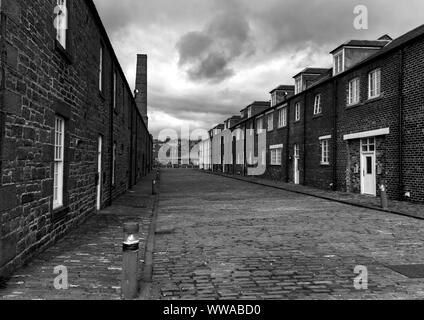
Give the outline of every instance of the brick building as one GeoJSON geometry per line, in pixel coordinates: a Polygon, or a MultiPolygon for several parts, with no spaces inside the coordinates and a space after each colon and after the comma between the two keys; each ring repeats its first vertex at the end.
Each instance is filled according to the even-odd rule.
{"type": "Polygon", "coordinates": [[[117,59],[109,39],[94,4],[91,0],[57,0],[45,1],[5,0],[1,3],[1,24],[0,161],[0,276],[7,276],[16,268],[53,243],[98,210],[111,204],[114,199],[138,182],[152,167],[152,139],[145,122],[147,115],[139,111],[147,112],[147,91],[145,77],[147,70],[147,58],[144,54],[138,57],[137,76],[137,103],[117,59]]]}
{"type": "MultiPolygon", "coordinates": [[[[266,107],[258,113],[249,112],[248,108],[241,110],[242,120],[228,130],[236,133],[238,128],[245,134],[235,138],[243,148],[232,148],[232,152],[237,161],[234,167],[230,166],[226,172],[243,175],[247,174],[247,167],[266,162],[266,169],[262,177],[294,183],[373,196],[379,196],[381,184],[386,184],[388,195],[393,199],[424,202],[424,111],[423,107],[424,99],[423,84],[424,26],[421,26],[394,40],[387,35],[375,40],[352,40],[344,43],[332,51],[333,68],[306,68],[294,77],[294,87],[280,86],[271,92],[271,107],[266,107]],[[257,136],[262,129],[267,132],[267,144],[263,156],[258,150],[257,136]],[[246,154],[247,129],[254,129],[254,154],[246,154]]],[[[218,145],[212,140],[212,153],[223,153],[213,148],[218,145]]],[[[223,132],[211,138],[220,139],[227,133],[223,132]]],[[[215,164],[214,169],[220,169],[215,164]]]]}

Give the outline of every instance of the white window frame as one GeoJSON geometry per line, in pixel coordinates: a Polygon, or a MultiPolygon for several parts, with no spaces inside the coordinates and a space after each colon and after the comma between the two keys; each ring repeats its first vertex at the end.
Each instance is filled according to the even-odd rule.
{"type": "Polygon", "coordinates": [[[334,55],[334,61],[333,65],[334,69],[334,75],[336,75],[343,72],[345,68],[345,51],[343,48],[342,50],[335,54],[334,55]]]}
{"type": "Polygon", "coordinates": [[[299,77],[295,79],[295,94],[297,94],[301,92],[302,92],[302,76],[299,76],[299,77]]]}
{"type": "Polygon", "coordinates": [[[252,109],[250,106],[247,111],[248,118],[251,118],[252,114],[252,109]]]}
{"type": "Polygon", "coordinates": [[[272,93],[271,96],[271,107],[275,106],[277,103],[277,91],[276,91],[272,93]]]}
{"type": "Polygon", "coordinates": [[[282,163],[282,157],[283,145],[278,145],[274,146],[270,146],[270,164],[273,165],[281,165],[282,163]]]}
{"type": "Polygon", "coordinates": [[[53,211],[63,206],[64,180],[64,163],[65,123],[65,119],[59,116],[55,116],[55,126],[54,131],[55,135],[54,156],[53,186],[53,211]]]}
{"type": "Polygon", "coordinates": [[[104,49],[102,44],[100,45],[99,60],[99,91],[103,91],[103,67],[104,53],[104,49]]]}
{"type": "Polygon", "coordinates": [[[115,141],[113,145],[112,160],[112,186],[115,186],[116,184],[116,170],[117,154],[116,155],[117,149],[117,144],[115,141]]]}
{"type": "Polygon", "coordinates": [[[354,105],[359,103],[360,101],[360,80],[358,77],[353,79],[349,82],[348,95],[348,105],[354,105]]]}
{"type": "Polygon", "coordinates": [[[369,99],[378,98],[381,94],[381,69],[379,68],[375,69],[368,74],[368,97],[369,99]]]}
{"type": "Polygon", "coordinates": [[[278,119],[278,126],[279,128],[283,128],[287,126],[287,122],[288,108],[286,107],[282,107],[284,108],[279,109],[278,114],[279,118],[278,119]]]}
{"type": "Polygon", "coordinates": [[[116,70],[114,70],[113,79],[113,109],[116,110],[117,104],[117,74],[116,70]]]}
{"type": "Polygon", "coordinates": [[[321,150],[321,165],[328,165],[330,164],[330,160],[329,145],[330,139],[322,139],[320,140],[321,150]]]}
{"type": "Polygon", "coordinates": [[[269,132],[274,130],[274,115],[275,114],[271,113],[267,115],[267,119],[268,125],[267,129],[268,131],[269,132]]]}
{"type": "Polygon", "coordinates": [[[314,104],[314,115],[318,115],[322,113],[321,100],[321,94],[317,94],[315,97],[314,104]]]}
{"type": "Polygon", "coordinates": [[[56,32],[56,39],[61,45],[65,50],[67,46],[67,35],[68,23],[68,19],[67,0],[57,0],[57,6],[54,11],[57,16],[55,21],[56,25],[55,24],[56,32]]]}
{"type": "Polygon", "coordinates": [[[301,119],[301,111],[300,102],[297,102],[295,105],[295,121],[300,121],[301,119]]]}

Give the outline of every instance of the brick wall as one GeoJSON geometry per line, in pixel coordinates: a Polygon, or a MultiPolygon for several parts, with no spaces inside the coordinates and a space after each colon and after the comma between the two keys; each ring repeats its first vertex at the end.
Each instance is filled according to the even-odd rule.
{"type": "Polygon", "coordinates": [[[3,85],[1,89],[2,131],[2,159],[0,177],[0,226],[0,275],[7,275],[14,269],[67,233],[70,229],[81,223],[96,210],[96,186],[98,135],[103,136],[101,203],[103,208],[146,174],[151,165],[151,138],[136,108],[134,99],[91,1],[77,0],[69,1],[69,24],[67,49],[60,48],[55,40],[56,34],[53,23],[53,11],[56,1],[7,0],[2,2],[4,30],[1,45],[7,51],[6,62],[2,71],[3,85]],[[64,207],[57,212],[52,209],[54,124],[55,114],[65,118],[65,140],[64,207]],[[100,45],[104,47],[103,80],[103,91],[98,90],[100,45]],[[117,146],[116,183],[112,187],[112,151],[114,141],[117,146]],[[113,69],[118,73],[117,108],[113,112],[113,69]],[[131,132],[135,133],[137,144],[130,145],[131,132]]]}

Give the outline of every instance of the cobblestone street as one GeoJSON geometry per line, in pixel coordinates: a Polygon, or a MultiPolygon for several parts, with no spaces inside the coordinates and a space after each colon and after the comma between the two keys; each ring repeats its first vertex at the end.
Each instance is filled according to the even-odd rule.
{"type": "Polygon", "coordinates": [[[154,199],[151,195],[151,177],[147,177],[130,191],[116,200],[113,205],[92,216],[88,221],[33,260],[26,266],[17,271],[7,283],[5,288],[0,288],[0,299],[16,300],[25,299],[60,300],[116,300],[121,299],[122,255],[123,226],[125,222],[139,222],[141,240],[139,257],[143,260],[145,243],[152,216],[152,208],[154,199]],[[55,290],[54,285],[54,280],[57,275],[53,271],[56,266],[64,266],[68,268],[69,290],[55,290]]]}
{"type": "Polygon", "coordinates": [[[424,264],[423,240],[424,236],[424,221],[337,203],[195,171],[182,169],[178,170],[164,170],[162,176],[154,262],[152,299],[380,299],[424,298],[424,279],[411,279],[388,268],[393,265],[424,264]],[[355,290],[354,285],[354,268],[358,265],[367,266],[369,279],[368,290],[355,290]]]}

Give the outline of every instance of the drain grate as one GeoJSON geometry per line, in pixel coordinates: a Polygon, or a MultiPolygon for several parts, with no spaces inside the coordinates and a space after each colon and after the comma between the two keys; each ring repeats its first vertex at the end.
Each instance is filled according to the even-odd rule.
{"type": "Polygon", "coordinates": [[[424,264],[413,264],[409,265],[398,265],[386,266],[392,270],[405,276],[412,279],[419,279],[424,278],[424,264]]]}

